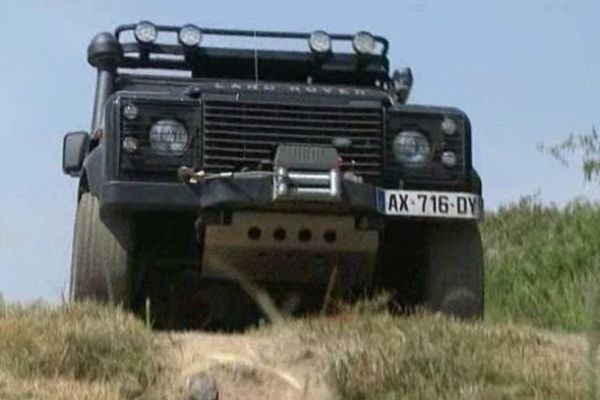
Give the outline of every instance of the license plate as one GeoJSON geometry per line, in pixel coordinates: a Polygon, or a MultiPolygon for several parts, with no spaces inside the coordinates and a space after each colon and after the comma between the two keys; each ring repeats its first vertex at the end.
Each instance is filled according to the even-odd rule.
{"type": "Polygon", "coordinates": [[[393,190],[380,190],[378,202],[380,211],[387,215],[443,218],[480,219],[483,217],[483,200],[480,196],[469,193],[424,191],[393,190]]]}

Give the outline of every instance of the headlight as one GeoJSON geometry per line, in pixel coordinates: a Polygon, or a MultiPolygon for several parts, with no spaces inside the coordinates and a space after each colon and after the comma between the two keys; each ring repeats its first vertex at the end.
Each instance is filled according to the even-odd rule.
{"type": "Polygon", "coordinates": [[[151,23],[146,21],[142,21],[135,26],[134,35],[137,41],[144,44],[148,44],[152,43],[156,41],[158,35],[156,27],[151,23]]]}
{"type": "Polygon", "coordinates": [[[396,160],[405,164],[415,166],[420,166],[429,160],[431,153],[431,148],[428,139],[422,133],[415,131],[402,131],[394,138],[393,145],[393,150],[396,160]]]}
{"type": "Polygon", "coordinates": [[[309,41],[309,46],[312,51],[319,54],[323,54],[331,51],[331,39],[327,33],[323,31],[316,31],[310,34],[309,41]]]}
{"type": "Polygon", "coordinates": [[[150,145],[156,154],[164,156],[179,156],[185,153],[189,144],[189,136],[185,126],[181,123],[173,119],[163,119],[155,123],[151,128],[149,134],[150,145]]]}
{"type": "Polygon", "coordinates": [[[193,47],[199,45],[202,39],[202,33],[199,28],[193,25],[186,25],[180,29],[179,36],[179,42],[183,45],[189,47],[193,47]]]}
{"type": "Polygon", "coordinates": [[[354,50],[358,53],[363,55],[367,55],[373,53],[375,46],[375,39],[371,34],[367,32],[362,31],[357,33],[354,37],[352,42],[354,50]]]}

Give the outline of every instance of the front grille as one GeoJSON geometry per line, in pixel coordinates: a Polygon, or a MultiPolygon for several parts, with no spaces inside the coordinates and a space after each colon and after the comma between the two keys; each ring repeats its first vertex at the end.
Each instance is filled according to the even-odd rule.
{"type": "Polygon", "coordinates": [[[237,171],[247,168],[253,169],[272,162],[278,145],[289,144],[332,145],[337,142],[345,144],[338,147],[342,170],[354,172],[370,182],[377,181],[381,173],[383,158],[382,140],[383,122],[381,108],[338,105],[308,105],[259,102],[246,102],[206,99],[203,104],[203,165],[206,172],[237,171]]]}

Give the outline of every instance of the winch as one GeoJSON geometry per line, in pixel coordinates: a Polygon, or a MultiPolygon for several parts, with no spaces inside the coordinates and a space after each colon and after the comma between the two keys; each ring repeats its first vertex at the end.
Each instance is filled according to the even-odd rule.
{"type": "Polygon", "coordinates": [[[339,168],[339,157],[335,148],[322,146],[290,145],[288,146],[279,146],[275,157],[274,166],[275,173],[273,178],[274,200],[292,200],[297,199],[319,201],[339,201],[341,194],[341,176],[339,168]]]}

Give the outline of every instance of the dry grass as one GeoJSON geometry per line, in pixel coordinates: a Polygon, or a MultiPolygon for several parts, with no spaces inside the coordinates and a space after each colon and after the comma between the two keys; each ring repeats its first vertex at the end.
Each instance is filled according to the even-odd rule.
{"type": "Polygon", "coordinates": [[[295,343],[286,345],[297,348],[304,345],[315,354],[321,354],[318,370],[327,370],[333,385],[342,399],[505,399],[540,398],[567,399],[588,398],[585,341],[575,336],[558,336],[512,325],[495,326],[462,323],[438,316],[424,315],[400,318],[383,313],[375,314],[352,313],[334,320],[310,320],[298,321],[283,328],[269,330],[269,334],[286,337],[295,343]]]}
{"type": "Polygon", "coordinates": [[[153,334],[134,318],[122,312],[87,304],[52,307],[40,304],[29,306],[14,305],[8,306],[0,304],[0,398],[5,399],[76,399],[88,398],[101,399],[132,398],[142,396],[156,379],[157,369],[153,354],[153,334]]]}
{"type": "Polygon", "coordinates": [[[511,324],[464,323],[437,315],[420,314],[408,317],[398,317],[363,305],[336,317],[292,320],[284,324],[266,326],[242,335],[178,335],[168,337],[176,344],[171,351],[171,363],[183,377],[199,371],[212,373],[224,389],[224,399],[236,398],[261,399],[347,399],[351,400],[424,399],[591,399],[587,342],[581,335],[559,334],[511,324]]]}
{"type": "Polygon", "coordinates": [[[221,390],[221,399],[351,399],[546,399],[590,399],[590,357],[595,360],[598,355],[587,352],[585,340],[580,336],[551,333],[514,325],[490,325],[478,323],[462,323],[436,315],[392,316],[378,309],[377,304],[365,303],[334,317],[294,320],[253,330],[245,334],[231,335],[200,333],[152,333],[137,320],[119,311],[86,305],[56,307],[42,306],[0,306],[0,399],[182,399],[185,378],[200,371],[208,372],[216,378],[221,390]]]}

